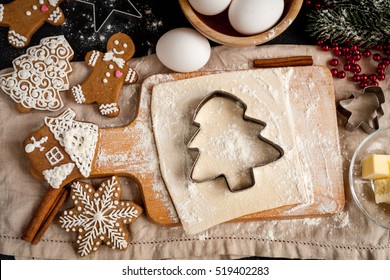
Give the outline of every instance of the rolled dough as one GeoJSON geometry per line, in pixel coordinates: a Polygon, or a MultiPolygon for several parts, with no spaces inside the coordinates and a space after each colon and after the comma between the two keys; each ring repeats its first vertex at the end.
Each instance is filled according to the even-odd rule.
{"type": "Polygon", "coordinates": [[[188,234],[195,234],[203,231],[215,225],[252,213],[289,205],[297,205],[306,201],[306,196],[301,164],[299,160],[294,136],[295,130],[288,98],[289,84],[294,72],[294,68],[278,68],[276,69],[261,69],[220,73],[182,80],[158,84],[153,88],[151,108],[153,127],[159,157],[162,176],[170,194],[183,227],[188,234]],[[231,193],[227,187],[223,178],[201,183],[194,183],[189,180],[189,175],[194,162],[194,158],[186,146],[198,128],[193,125],[193,117],[196,107],[206,95],[215,90],[222,90],[234,94],[248,105],[246,116],[263,121],[268,125],[262,132],[262,136],[279,145],[284,151],[283,157],[273,163],[253,169],[256,183],[252,188],[239,192],[231,193]]]}

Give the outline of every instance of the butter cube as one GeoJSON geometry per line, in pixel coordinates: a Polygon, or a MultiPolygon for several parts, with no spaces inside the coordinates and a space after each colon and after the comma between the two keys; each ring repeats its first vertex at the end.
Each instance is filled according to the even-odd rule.
{"type": "Polygon", "coordinates": [[[389,203],[390,205],[390,179],[379,179],[381,180],[376,180],[375,179],[374,184],[375,201],[378,205],[378,203],[389,203]]]}
{"type": "Polygon", "coordinates": [[[390,178],[390,155],[378,155],[374,154],[369,156],[361,161],[362,169],[362,178],[366,179],[370,179],[372,180],[390,178]]]}

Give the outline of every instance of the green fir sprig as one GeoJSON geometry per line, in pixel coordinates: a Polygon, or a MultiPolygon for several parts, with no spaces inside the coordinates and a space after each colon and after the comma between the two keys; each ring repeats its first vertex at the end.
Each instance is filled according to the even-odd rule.
{"type": "Polygon", "coordinates": [[[336,43],[348,43],[352,45],[357,45],[368,48],[380,45],[390,45],[390,0],[324,0],[324,5],[320,8],[314,9],[308,13],[308,21],[307,30],[309,34],[318,40],[328,41],[336,43]]]}

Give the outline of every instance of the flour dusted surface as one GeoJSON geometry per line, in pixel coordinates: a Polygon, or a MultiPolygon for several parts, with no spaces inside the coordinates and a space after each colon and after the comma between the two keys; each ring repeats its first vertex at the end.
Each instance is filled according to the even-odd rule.
{"type": "Polygon", "coordinates": [[[158,151],[160,158],[160,169],[182,224],[187,233],[192,234],[200,232],[215,225],[247,214],[288,205],[294,205],[304,202],[306,197],[301,166],[295,146],[294,132],[286,95],[286,91],[294,70],[290,68],[283,69],[251,70],[210,75],[185,80],[163,83],[154,87],[152,95],[152,113],[153,127],[158,151]],[[207,182],[192,184],[188,179],[193,160],[187,148],[187,144],[196,130],[192,123],[193,115],[196,107],[205,96],[215,90],[222,90],[232,93],[248,105],[247,115],[252,118],[258,119],[266,123],[267,127],[262,131],[262,136],[281,146],[284,151],[284,156],[276,162],[254,169],[256,183],[254,187],[243,192],[233,193],[227,192],[226,184],[222,178],[207,182]]]}

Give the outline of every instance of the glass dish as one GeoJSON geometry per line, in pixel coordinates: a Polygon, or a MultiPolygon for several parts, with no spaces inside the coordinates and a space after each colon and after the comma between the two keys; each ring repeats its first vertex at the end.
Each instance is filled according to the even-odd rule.
{"type": "Polygon", "coordinates": [[[390,127],[386,127],[373,133],[363,140],[356,150],[352,158],[349,173],[349,182],[351,191],[354,199],[360,209],[371,221],[384,228],[390,230],[390,204],[386,203],[376,204],[373,188],[373,180],[361,179],[361,160],[372,154],[386,154],[390,155],[390,127]]]}

